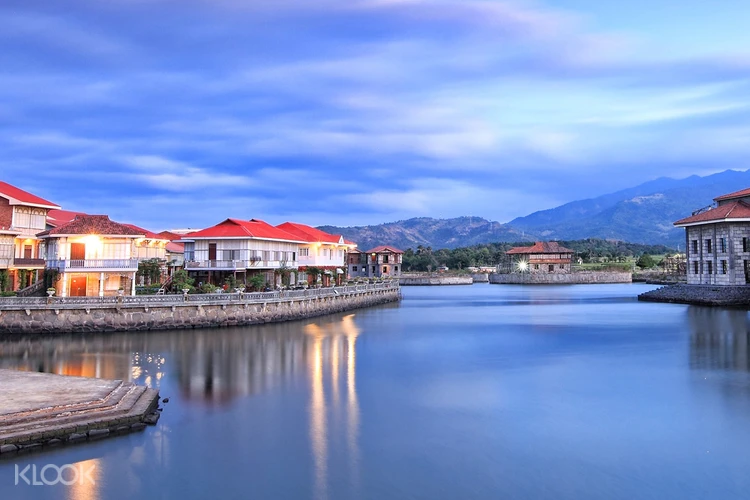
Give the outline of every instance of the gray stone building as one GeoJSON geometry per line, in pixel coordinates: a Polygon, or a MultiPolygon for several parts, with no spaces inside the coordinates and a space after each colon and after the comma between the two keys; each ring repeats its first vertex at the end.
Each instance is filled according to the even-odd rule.
{"type": "Polygon", "coordinates": [[[687,284],[744,285],[750,283],[750,188],[742,190],[715,198],[716,205],[695,211],[690,217],[675,221],[674,226],[686,228],[687,284]]]}
{"type": "Polygon", "coordinates": [[[379,246],[364,252],[354,250],[347,253],[347,265],[349,277],[365,277],[369,278],[378,277],[384,277],[395,278],[401,276],[402,260],[403,251],[394,247],[386,246],[379,246]]]}

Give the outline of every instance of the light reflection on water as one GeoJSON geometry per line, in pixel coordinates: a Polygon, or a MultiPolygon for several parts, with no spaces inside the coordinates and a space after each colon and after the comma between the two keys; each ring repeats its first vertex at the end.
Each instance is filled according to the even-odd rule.
{"type": "MultiPolygon", "coordinates": [[[[356,498],[609,498],[745,498],[750,485],[745,472],[750,465],[745,443],[750,442],[750,364],[748,312],[743,311],[635,302],[634,297],[644,286],[528,287],[476,286],[466,287],[406,288],[403,303],[300,322],[243,328],[11,339],[0,342],[0,367],[130,380],[157,388],[170,399],[158,425],[141,433],[14,459],[22,464],[95,461],[99,472],[96,489],[13,489],[12,498],[202,498],[210,497],[343,499],[356,498]]],[[[0,496],[12,482],[13,464],[0,460],[0,496]]]]}

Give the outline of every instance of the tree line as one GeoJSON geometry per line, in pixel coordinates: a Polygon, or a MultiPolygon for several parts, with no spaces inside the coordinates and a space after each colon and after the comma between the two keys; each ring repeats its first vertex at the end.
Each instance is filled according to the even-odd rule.
{"type": "MultiPolygon", "coordinates": [[[[495,266],[507,260],[506,252],[513,247],[522,246],[530,246],[530,242],[519,242],[513,243],[497,242],[450,249],[434,249],[420,245],[416,249],[408,248],[403,254],[403,271],[433,271],[442,266],[446,266],[452,270],[460,270],[468,267],[495,266]]],[[[675,253],[676,249],[663,245],[651,245],[599,239],[583,239],[585,240],[558,241],[561,245],[574,251],[576,259],[580,258],[583,263],[598,262],[625,262],[633,258],[638,258],[644,255],[658,255],[675,253]]]]}

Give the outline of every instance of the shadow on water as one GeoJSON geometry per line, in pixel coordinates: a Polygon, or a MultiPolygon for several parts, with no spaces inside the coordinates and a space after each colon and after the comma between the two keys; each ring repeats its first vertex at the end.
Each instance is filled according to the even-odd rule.
{"type": "Polygon", "coordinates": [[[690,306],[687,311],[688,322],[691,330],[690,345],[690,368],[701,369],[745,371],[750,371],[750,321],[747,311],[741,310],[690,306]]]}

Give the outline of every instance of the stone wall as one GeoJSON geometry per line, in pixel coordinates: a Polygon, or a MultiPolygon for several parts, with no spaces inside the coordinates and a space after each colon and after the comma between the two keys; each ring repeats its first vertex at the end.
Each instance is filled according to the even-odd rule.
{"type": "Polygon", "coordinates": [[[68,333],[157,330],[170,329],[236,326],[302,319],[387,303],[400,300],[400,290],[396,287],[336,295],[282,299],[275,299],[264,302],[245,300],[234,300],[221,303],[206,303],[187,301],[183,303],[141,305],[130,303],[119,305],[108,304],[68,307],[27,305],[14,309],[0,309],[0,334],[68,333]]]}
{"type": "Polygon", "coordinates": [[[677,303],[713,306],[728,306],[750,308],[750,286],[701,285],[679,284],[662,287],[639,295],[637,299],[643,301],[677,303]]]}
{"type": "Polygon", "coordinates": [[[398,283],[402,286],[426,286],[449,285],[471,285],[474,281],[471,275],[459,276],[437,276],[406,277],[401,276],[398,283]]]}
{"type": "Polygon", "coordinates": [[[632,283],[632,274],[628,272],[602,271],[581,271],[583,272],[565,273],[536,274],[532,273],[516,273],[502,274],[494,273],[490,275],[489,280],[491,284],[593,284],[616,283],[632,283]]]}

